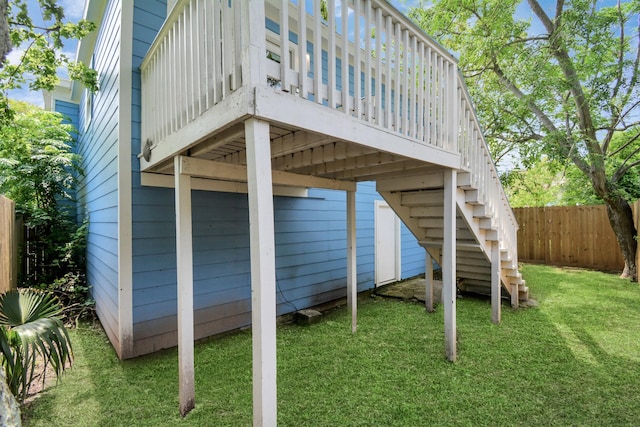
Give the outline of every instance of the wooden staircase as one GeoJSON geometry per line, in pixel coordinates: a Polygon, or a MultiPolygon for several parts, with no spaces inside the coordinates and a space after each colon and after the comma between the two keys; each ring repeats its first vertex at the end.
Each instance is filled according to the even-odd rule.
{"type": "MultiPolygon", "coordinates": [[[[518,269],[517,256],[512,246],[501,240],[500,227],[489,206],[482,201],[481,193],[474,183],[471,172],[459,172],[457,190],[457,214],[456,223],[457,243],[456,252],[457,284],[458,290],[488,295],[491,291],[491,246],[494,241],[499,242],[500,258],[500,277],[503,288],[510,297],[512,306],[516,306],[529,298],[529,290],[518,269]]],[[[441,263],[441,250],[443,242],[444,204],[443,172],[434,172],[426,175],[378,181],[376,186],[378,191],[423,246],[437,262],[441,263]]]]}

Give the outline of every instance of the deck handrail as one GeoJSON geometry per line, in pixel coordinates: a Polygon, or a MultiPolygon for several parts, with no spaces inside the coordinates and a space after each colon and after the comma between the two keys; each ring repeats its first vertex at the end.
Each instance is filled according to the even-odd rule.
{"type": "MultiPolygon", "coordinates": [[[[498,172],[492,157],[481,126],[462,73],[458,71],[458,81],[460,96],[460,121],[459,148],[461,164],[461,169],[471,172],[474,183],[473,187],[478,189],[480,198],[492,212],[493,216],[498,223],[495,227],[500,235],[505,247],[513,256],[517,254],[517,236],[518,224],[503,187],[500,181],[498,172]]],[[[512,258],[517,259],[516,255],[512,258]]]]}

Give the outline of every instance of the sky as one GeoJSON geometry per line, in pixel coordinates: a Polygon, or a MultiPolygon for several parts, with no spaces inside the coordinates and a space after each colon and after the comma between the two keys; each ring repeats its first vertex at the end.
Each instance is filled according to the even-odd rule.
{"type": "MultiPolygon", "coordinates": [[[[58,0],[58,4],[64,8],[66,20],[75,22],[83,18],[85,0],[58,0]]],[[[28,102],[38,106],[43,107],[44,103],[41,91],[29,91],[28,87],[19,90],[14,90],[9,92],[9,97],[15,99],[28,102]]],[[[30,15],[33,20],[35,25],[42,24],[42,16],[36,0],[28,0],[29,9],[30,15]]],[[[63,49],[64,54],[71,58],[75,58],[77,43],[71,40],[63,49]]],[[[14,63],[18,62],[22,54],[23,50],[19,48],[15,48],[8,55],[9,60],[14,63]]]]}

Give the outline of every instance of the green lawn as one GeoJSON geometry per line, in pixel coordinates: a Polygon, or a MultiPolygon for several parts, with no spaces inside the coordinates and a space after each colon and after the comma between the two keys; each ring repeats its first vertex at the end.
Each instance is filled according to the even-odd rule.
{"type": "MultiPolygon", "coordinates": [[[[344,308],[328,314],[321,323],[307,327],[286,324],[278,328],[278,417],[280,426],[413,426],[426,425],[495,426],[516,425],[637,426],[640,419],[640,287],[609,274],[526,265],[521,270],[539,307],[514,311],[503,305],[503,323],[497,327],[490,322],[491,312],[489,301],[458,298],[458,360],[454,365],[444,359],[442,307],[433,314],[426,314],[421,305],[373,297],[360,305],[358,333],[350,335],[350,317],[344,308]]],[[[27,426],[187,426],[251,426],[251,335],[247,331],[196,346],[196,408],[183,420],[178,414],[177,357],[176,349],[120,363],[102,332],[85,327],[72,332],[76,365],[63,376],[62,382],[48,390],[24,411],[27,426]]]]}

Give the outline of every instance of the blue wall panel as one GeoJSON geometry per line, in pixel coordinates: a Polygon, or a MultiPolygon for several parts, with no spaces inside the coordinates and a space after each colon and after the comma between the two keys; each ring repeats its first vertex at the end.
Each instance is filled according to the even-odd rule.
{"type": "MultiPolygon", "coordinates": [[[[85,91],[74,114],[67,107],[64,111],[81,132],[78,141],[77,151],[82,156],[82,163],[85,173],[77,189],[79,216],[88,218],[89,223],[87,245],[87,279],[92,288],[92,294],[96,301],[96,308],[101,321],[112,341],[118,341],[118,275],[117,232],[118,228],[117,191],[117,153],[118,139],[117,135],[119,47],[120,35],[120,9],[118,1],[109,1],[106,7],[104,19],[98,33],[94,54],[94,67],[98,74],[100,90],[93,95],[92,112],[84,111],[87,105],[85,97],[90,95],[85,91]]],[[[63,106],[58,100],[56,107],[63,106]]]]}
{"type": "MultiPolygon", "coordinates": [[[[177,308],[174,193],[172,189],[141,187],[137,155],[140,145],[140,77],[138,68],[163,19],[165,9],[163,1],[152,2],[136,0],[134,10],[132,134],[133,191],[133,300],[134,339],[147,340],[151,337],[171,336],[176,329],[175,315],[177,308]]],[[[274,197],[278,312],[282,314],[331,300],[346,295],[346,195],[340,191],[310,189],[307,198],[274,197]]],[[[194,191],[192,195],[194,266],[194,309],[226,314],[228,320],[202,330],[196,315],[196,335],[218,332],[248,325],[250,318],[245,315],[250,305],[250,277],[249,218],[247,194],[240,194],[194,191]]],[[[381,200],[372,182],[358,185],[357,201],[358,289],[362,291],[374,287],[374,200],[381,200]]],[[[411,272],[418,268],[412,256],[407,256],[406,271],[411,272]]],[[[411,237],[405,237],[409,255],[411,237]]]]}

